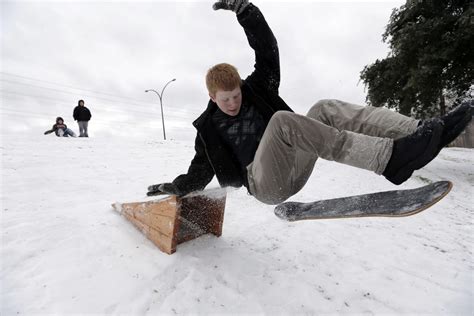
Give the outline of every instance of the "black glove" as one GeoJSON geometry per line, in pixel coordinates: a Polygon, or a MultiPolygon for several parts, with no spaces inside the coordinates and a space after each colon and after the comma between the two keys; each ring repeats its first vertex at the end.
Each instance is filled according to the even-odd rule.
{"type": "Polygon", "coordinates": [[[180,191],[174,184],[170,183],[160,183],[162,184],[157,184],[149,186],[148,189],[147,196],[161,195],[165,194],[182,196],[180,195],[182,195],[180,191]]]}
{"type": "Polygon", "coordinates": [[[249,4],[248,0],[219,0],[213,5],[213,9],[216,10],[222,9],[226,10],[230,10],[236,13],[237,15],[243,12],[244,10],[249,4]]]}

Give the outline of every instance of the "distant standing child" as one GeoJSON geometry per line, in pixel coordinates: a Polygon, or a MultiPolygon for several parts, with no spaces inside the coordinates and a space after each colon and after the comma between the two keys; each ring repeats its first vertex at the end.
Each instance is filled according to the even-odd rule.
{"type": "Polygon", "coordinates": [[[83,99],[78,101],[78,106],[76,106],[73,113],[73,117],[78,123],[80,133],[79,137],[88,137],[88,123],[91,118],[91,114],[90,110],[86,107],[85,108],[83,99]]]}
{"type": "Polygon", "coordinates": [[[56,124],[53,125],[51,130],[44,132],[45,135],[55,132],[56,136],[61,137],[67,137],[71,136],[72,137],[76,137],[75,133],[70,129],[67,126],[64,122],[63,118],[57,116],[56,120],[56,124]]]}

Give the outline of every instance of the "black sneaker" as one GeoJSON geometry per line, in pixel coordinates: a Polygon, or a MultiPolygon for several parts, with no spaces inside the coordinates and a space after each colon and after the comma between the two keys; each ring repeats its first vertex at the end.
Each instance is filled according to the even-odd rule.
{"type": "Polygon", "coordinates": [[[458,106],[440,118],[443,122],[445,126],[448,130],[457,125],[465,116],[469,111],[470,114],[471,109],[474,105],[474,101],[473,100],[469,100],[463,102],[458,106]]]}
{"type": "MultiPolygon", "coordinates": [[[[462,103],[457,107],[445,115],[439,118],[443,123],[444,128],[441,136],[441,140],[438,147],[438,153],[443,148],[456,139],[464,130],[467,126],[471,120],[472,116],[472,107],[474,106],[474,102],[471,100],[462,103]]],[[[429,122],[433,120],[439,120],[436,118],[425,121],[429,122]]]]}
{"type": "Polygon", "coordinates": [[[397,185],[401,184],[410,178],[414,171],[423,167],[436,157],[439,152],[438,147],[439,147],[443,130],[443,122],[439,119],[434,119],[424,123],[413,133],[405,137],[395,140],[391,157],[383,174],[389,181],[397,185]]]}
{"type": "Polygon", "coordinates": [[[456,139],[460,135],[470,122],[472,118],[472,108],[474,105],[474,103],[471,99],[470,101],[464,102],[459,106],[451,111],[441,118],[445,124],[440,145],[440,150],[456,139]]]}

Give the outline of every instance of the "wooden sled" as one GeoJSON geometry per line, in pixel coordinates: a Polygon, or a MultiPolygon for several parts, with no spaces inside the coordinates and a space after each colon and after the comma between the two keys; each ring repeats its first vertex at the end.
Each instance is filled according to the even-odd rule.
{"type": "Polygon", "coordinates": [[[199,192],[191,193],[183,197],[171,196],[162,199],[143,202],[123,203],[116,203],[112,204],[113,208],[121,214],[131,222],[155,244],[159,249],[168,254],[174,253],[178,244],[194,239],[204,234],[211,233],[218,237],[222,234],[223,223],[226,195],[225,189],[213,189],[199,192]]]}

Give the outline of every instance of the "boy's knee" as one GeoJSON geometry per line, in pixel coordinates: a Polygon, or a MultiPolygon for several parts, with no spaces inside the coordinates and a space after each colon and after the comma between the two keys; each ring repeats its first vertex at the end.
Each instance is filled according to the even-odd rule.
{"type": "Polygon", "coordinates": [[[282,126],[288,123],[291,119],[291,118],[294,114],[293,112],[285,111],[277,111],[271,118],[269,125],[273,125],[282,126]]]}
{"type": "Polygon", "coordinates": [[[311,107],[310,111],[312,111],[323,108],[324,107],[330,106],[334,106],[335,104],[340,103],[340,101],[335,99],[322,99],[318,101],[311,107]]]}
{"type": "Polygon", "coordinates": [[[295,113],[288,111],[278,111],[271,117],[274,118],[277,120],[284,120],[289,117],[293,115],[295,113]]]}
{"type": "Polygon", "coordinates": [[[324,113],[326,113],[328,109],[334,108],[337,104],[341,104],[342,102],[338,100],[334,99],[323,99],[316,102],[307,113],[307,116],[315,119],[319,119],[322,117],[324,117],[324,113]]]}

